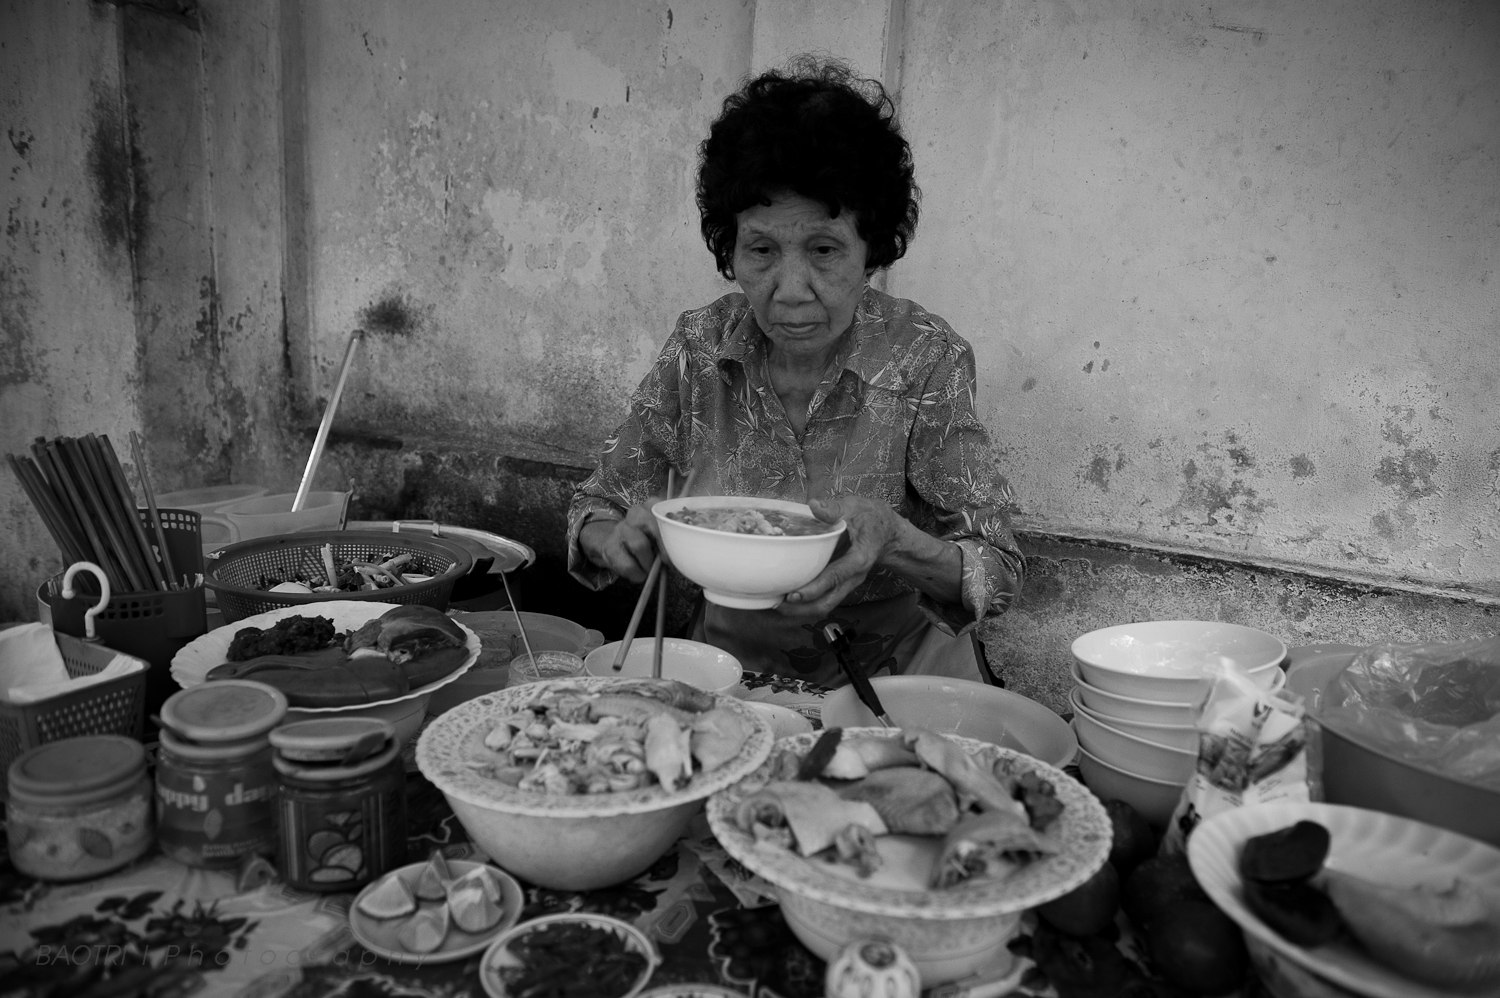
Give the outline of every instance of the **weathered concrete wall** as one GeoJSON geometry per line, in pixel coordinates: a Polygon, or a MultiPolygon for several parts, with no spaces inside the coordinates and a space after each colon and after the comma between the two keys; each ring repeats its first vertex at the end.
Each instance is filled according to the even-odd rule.
{"type": "MultiPolygon", "coordinates": [[[[137,424],[138,393],[131,265],[132,230],[137,224],[126,111],[122,98],[114,9],[74,0],[44,3],[8,0],[0,5],[0,118],[6,141],[0,145],[0,182],[6,218],[0,262],[0,453],[25,453],[33,437],[77,434],[137,424]]],[[[11,472],[5,468],[0,481],[0,620],[34,616],[36,584],[60,565],[56,549],[11,472]]]]}
{"type": "Polygon", "coordinates": [[[910,256],[893,272],[892,289],[940,311],[977,344],[984,414],[1029,522],[1044,529],[1196,548],[1206,552],[1500,594],[1500,279],[1500,6],[1482,0],[1435,5],[1398,0],[1318,2],[992,3],[910,0],[901,95],[926,195],[923,224],[910,256]]]}

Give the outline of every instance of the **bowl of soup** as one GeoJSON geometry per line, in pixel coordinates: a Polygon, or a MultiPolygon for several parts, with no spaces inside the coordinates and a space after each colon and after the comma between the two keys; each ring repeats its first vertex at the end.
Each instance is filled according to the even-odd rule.
{"type": "Polygon", "coordinates": [[[683,575],[703,588],[708,601],[737,609],[764,609],[776,606],[786,594],[813,580],[828,563],[846,527],[842,520],[832,525],[816,518],[807,504],[782,500],[728,496],[694,496],[660,501],[652,507],[667,560],[683,575]]]}

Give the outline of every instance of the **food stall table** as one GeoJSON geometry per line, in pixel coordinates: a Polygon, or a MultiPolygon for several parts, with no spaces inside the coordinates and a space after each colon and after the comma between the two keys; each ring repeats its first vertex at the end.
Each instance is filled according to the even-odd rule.
{"type": "MultiPolygon", "coordinates": [[[[0,870],[0,995],[136,995],[175,998],[196,994],[265,998],[482,995],[478,954],[447,963],[398,963],[362,947],[353,936],[347,917],[354,893],[310,894],[286,888],[266,865],[224,871],[189,868],[154,851],[140,861],[104,878],[72,884],[41,884],[4,865],[0,870]]],[[[566,911],[595,911],[628,920],[650,934],[663,958],[648,987],[681,983],[713,983],[754,998],[812,998],[823,994],[825,964],[793,936],[766,886],[720,849],[701,816],[692,830],[646,872],[628,883],[589,892],[556,891],[525,885],[521,920],[566,911]]],[[[1011,993],[1036,996],[1107,993],[1169,996],[1175,992],[1145,974],[1122,916],[1117,946],[1121,987],[1107,992],[1055,986],[1027,959],[1014,972],[968,990],[945,986],[930,993],[950,998],[1011,993]]],[[[481,859],[442,796],[413,766],[407,776],[409,859],[420,860],[440,848],[448,859],[481,859]]],[[[815,718],[821,690],[793,680],[749,677],[746,684],[750,698],[792,704],[815,718]]],[[[1036,929],[1029,915],[1013,948],[1025,957],[1036,929]]]]}

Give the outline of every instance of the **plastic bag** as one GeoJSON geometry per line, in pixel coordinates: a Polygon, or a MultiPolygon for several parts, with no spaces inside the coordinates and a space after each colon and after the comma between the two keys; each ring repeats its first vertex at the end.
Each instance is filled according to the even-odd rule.
{"type": "Polygon", "coordinates": [[[1195,773],[1185,786],[1160,844],[1163,855],[1183,852],[1189,836],[1198,823],[1224,811],[1244,806],[1281,801],[1307,802],[1315,797],[1309,774],[1309,738],[1311,733],[1300,698],[1285,692],[1263,690],[1242,668],[1225,658],[1206,667],[1214,682],[1198,716],[1199,750],[1195,773]]]}
{"type": "Polygon", "coordinates": [[[1316,716],[1319,722],[1368,741],[1405,761],[1425,766],[1445,775],[1500,788],[1500,636],[1461,642],[1414,644],[1381,644],[1364,648],[1330,687],[1316,716]]]}

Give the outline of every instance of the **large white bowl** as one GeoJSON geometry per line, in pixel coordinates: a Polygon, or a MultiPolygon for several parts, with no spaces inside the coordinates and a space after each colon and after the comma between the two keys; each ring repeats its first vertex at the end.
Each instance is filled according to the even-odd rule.
{"type": "MultiPolygon", "coordinates": [[[[870,682],[892,722],[901,727],[919,728],[981,740],[1028,754],[1058,768],[1072,763],[1078,743],[1066,721],[1048,707],[1012,691],[978,682],[935,676],[875,676],[870,682]]],[[[873,726],[880,723],[859,700],[852,686],[847,685],[828,694],[820,715],[824,728],[873,726]]]]}
{"type": "Polygon", "coordinates": [[[1180,797],[1185,783],[1180,784],[1138,776],[1121,770],[1098,758],[1080,745],[1078,763],[1084,784],[1102,800],[1118,799],[1128,803],[1146,819],[1149,824],[1159,830],[1167,825],[1180,797]]]}
{"type": "Polygon", "coordinates": [[[715,694],[716,705],[737,712],[754,728],[736,757],[710,773],[696,773],[688,784],[671,793],[658,785],[627,792],[586,795],[556,795],[520,790],[480,775],[464,764],[466,743],[477,729],[487,733],[499,718],[511,715],[538,694],[567,690],[604,694],[638,680],[586,676],[526,684],[480,696],[446,711],[424,729],[416,745],[416,766],[441,791],[471,838],[497,865],[536,886],[578,892],[622,883],[648,868],[683,834],[709,795],[739,780],[766,760],[774,740],[768,723],[741,701],[715,694]]]}
{"type": "Polygon", "coordinates": [[[1211,900],[1243,929],[1247,936],[1325,980],[1369,998],[1439,998],[1461,994],[1476,998],[1494,998],[1500,991],[1494,984],[1469,991],[1451,991],[1416,982],[1374,960],[1363,948],[1344,937],[1311,949],[1292,943],[1261,920],[1245,904],[1238,860],[1246,840],[1310,819],[1324,826],[1331,835],[1327,866],[1395,887],[1419,884],[1443,885],[1460,879],[1482,891],[1500,894],[1500,850],[1471,838],[1421,822],[1372,810],[1314,802],[1276,802],[1227,810],[1199,824],[1188,841],[1188,858],[1194,875],[1211,900]]]}
{"type": "Polygon", "coordinates": [[[1188,781],[1196,770],[1197,752],[1174,748],[1152,742],[1112,727],[1086,714],[1075,714],[1072,722],[1081,747],[1097,757],[1126,772],[1156,780],[1182,784],[1188,781]]]}
{"type": "MultiPolygon", "coordinates": [[[[963,977],[993,960],[1002,960],[1023,912],[1064,894],[1088,880],[1106,862],[1112,835],[1109,817],[1096,796],[1063,772],[1032,757],[987,742],[946,735],[987,768],[1000,761],[1017,772],[1032,771],[1051,783],[1064,807],[1054,833],[1061,849],[1057,855],[1027,865],[1007,879],[937,891],[890,886],[879,873],[865,881],[817,858],[804,858],[790,850],[760,846],[733,821],[738,803],[769,779],[769,765],[711,797],[706,814],[714,835],[733,858],[774,885],[786,923],[807,947],[829,961],[851,940],[881,936],[903,949],[918,967],[924,989],[963,977]]],[[[779,740],[777,745],[806,753],[819,735],[810,733],[779,740]]],[[[900,737],[900,729],[860,728],[846,732],[863,736],[900,737]]],[[[910,852],[916,836],[885,836],[910,852]]]]}
{"type": "Polygon", "coordinates": [[[1070,693],[1069,699],[1075,716],[1086,716],[1091,720],[1153,743],[1180,750],[1197,752],[1199,730],[1193,725],[1160,724],[1108,717],[1090,710],[1082,701],[1077,686],[1070,693]]]}
{"type": "MultiPolygon", "coordinates": [[[[1071,666],[1071,673],[1075,681],[1075,686],[1084,705],[1101,716],[1150,723],[1175,724],[1195,724],[1201,704],[1149,700],[1129,697],[1099,689],[1088,684],[1075,660],[1071,666]]],[[[1265,688],[1273,692],[1286,686],[1287,674],[1280,667],[1252,675],[1258,682],[1265,680],[1265,688]]]]}
{"type": "MultiPolygon", "coordinates": [[[[677,680],[709,692],[724,693],[736,687],[744,672],[736,657],[712,645],[685,639],[668,638],[663,640],[662,678],[677,680]]],[[[586,672],[591,675],[605,677],[643,677],[651,675],[654,655],[655,637],[634,639],[619,672],[614,671],[613,663],[622,641],[607,642],[587,654],[584,660],[586,672]]]]}
{"type": "Polygon", "coordinates": [[[825,533],[800,536],[773,536],[735,533],[682,523],[665,515],[679,510],[723,507],[773,509],[810,517],[813,513],[806,504],[781,500],[733,496],[694,496],[660,501],[652,507],[667,558],[678,571],[703,588],[707,600],[732,608],[763,609],[776,606],[786,594],[813,580],[827,564],[847,526],[841,521],[825,533]]]}
{"type": "Polygon", "coordinates": [[[1092,631],[1075,639],[1070,648],[1087,682],[1098,689],[1140,699],[1198,704],[1206,695],[1213,681],[1205,675],[1206,666],[1222,657],[1231,659],[1253,676],[1277,666],[1286,656],[1286,645],[1273,635],[1245,625],[1208,621],[1151,621],[1123,624],[1092,631]]]}
{"type": "MultiPolygon", "coordinates": [[[[354,601],[350,600],[284,607],[248,617],[214,629],[188,643],[174,655],[171,664],[171,677],[184,689],[206,682],[207,673],[227,660],[228,649],[235,635],[246,627],[268,628],[283,618],[299,615],[328,617],[339,632],[352,630],[398,606],[390,603],[354,601]]],[[[434,692],[456,681],[470,670],[479,657],[482,645],[478,635],[462,623],[455,621],[465,634],[467,657],[459,667],[444,677],[397,697],[375,702],[337,707],[291,707],[286,714],[288,722],[332,715],[373,717],[388,721],[395,726],[398,739],[407,742],[420,727],[434,692]]]]}

